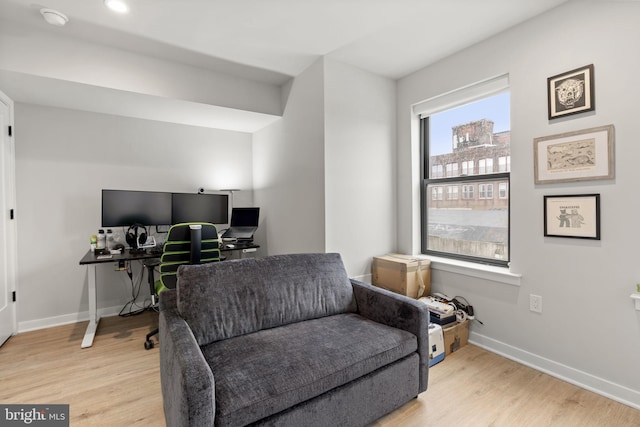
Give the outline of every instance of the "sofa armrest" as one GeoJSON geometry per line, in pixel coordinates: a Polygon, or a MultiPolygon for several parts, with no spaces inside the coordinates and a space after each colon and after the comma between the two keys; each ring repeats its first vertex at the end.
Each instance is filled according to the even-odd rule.
{"type": "Polygon", "coordinates": [[[164,409],[167,426],[213,426],[215,417],[215,398],[214,377],[188,325],[176,311],[176,290],[166,290],[160,294],[159,336],[160,348],[160,372],[164,409]]]}
{"type": "Polygon", "coordinates": [[[419,371],[420,379],[419,393],[427,390],[428,380],[429,346],[429,334],[428,330],[429,320],[429,312],[426,305],[414,299],[385,290],[351,278],[359,314],[373,321],[410,332],[417,337],[418,352],[420,359],[419,371]]]}

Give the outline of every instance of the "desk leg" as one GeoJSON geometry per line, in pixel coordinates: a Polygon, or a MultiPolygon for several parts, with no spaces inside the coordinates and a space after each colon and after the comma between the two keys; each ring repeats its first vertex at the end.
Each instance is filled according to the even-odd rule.
{"type": "Polygon", "coordinates": [[[89,323],[83,340],[81,346],[83,348],[91,347],[94,339],[100,318],[99,318],[97,310],[96,274],[96,264],[88,264],[88,285],[89,319],[89,323]]]}

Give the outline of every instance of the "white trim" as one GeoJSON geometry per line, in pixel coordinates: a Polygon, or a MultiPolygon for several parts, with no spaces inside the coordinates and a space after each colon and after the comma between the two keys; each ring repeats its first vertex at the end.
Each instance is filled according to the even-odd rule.
{"type": "Polygon", "coordinates": [[[469,342],[477,346],[552,376],[621,403],[640,410],[640,391],[632,389],[563,364],[543,357],[474,332],[470,332],[469,342]]]}
{"type": "MultiPolygon", "coordinates": [[[[49,328],[57,326],[88,321],[90,318],[88,310],[83,312],[75,313],[21,322],[18,323],[18,333],[22,333],[37,330],[49,328]]],[[[122,308],[122,303],[121,305],[98,309],[98,318],[109,317],[118,315],[122,308]]]]}
{"type": "Polygon", "coordinates": [[[521,286],[521,274],[511,272],[508,268],[489,265],[440,257],[422,255],[422,257],[431,261],[431,270],[437,270],[483,279],[515,286],[521,286]]]}
{"type": "MultiPolygon", "coordinates": [[[[12,135],[9,139],[9,152],[4,164],[0,165],[0,173],[4,175],[4,194],[5,200],[9,209],[14,209],[17,213],[16,198],[15,157],[15,137],[14,102],[4,92],[0,91],[0,102],[7,105],[9,116],[9,121],[8,125],[12,127],[12,135]]],[[[3,236],[6,253],[6,275],[8,296],[17,291],[18,272],[17,245],[17,218],[6,223],[5,236],[3,236]]],[[[8,309],[11,319],[11,330],[12,335],[17,334],[17,302],[9,301],[8,309]]],[[[1,132],[7,132],[7,129],[2,129],[1,132]]],[[[0,143],[0,149],[4,148],[0,143]]],[[[0,340],[0,345],[2,345],[2,340],[0,340]]]]}
{"type": "Polygon", "coordinates": [[[413,114],[421,118],[468,103],[505,91],[509,89],[509,74],[502,74],[504,75],[495,76],[437,96],[427,99],[412,106],[413,114]]]}

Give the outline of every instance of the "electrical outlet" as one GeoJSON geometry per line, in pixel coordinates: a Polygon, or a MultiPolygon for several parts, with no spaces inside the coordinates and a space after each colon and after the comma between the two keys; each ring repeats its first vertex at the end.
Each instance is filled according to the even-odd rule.
{"type": "Polygon", "coordinates": [[[540,313],[542,313],[542,297],[538,295],[530,294],[530,311],[540,313]]]}

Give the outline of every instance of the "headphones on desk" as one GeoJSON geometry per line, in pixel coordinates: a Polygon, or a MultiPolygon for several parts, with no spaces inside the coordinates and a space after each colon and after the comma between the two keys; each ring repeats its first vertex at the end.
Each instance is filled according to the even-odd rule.
{"type": "Polygon", "coordinates": [[[148,232],[145,226],[140,224],[132,224],[127,231],[125,235],[126,241],[131,248],[138,248],[139,245],[143,245],[147,240],[148,232]],[[139,228],[143,230],[140,234],[138,232],[139,228]]]}

